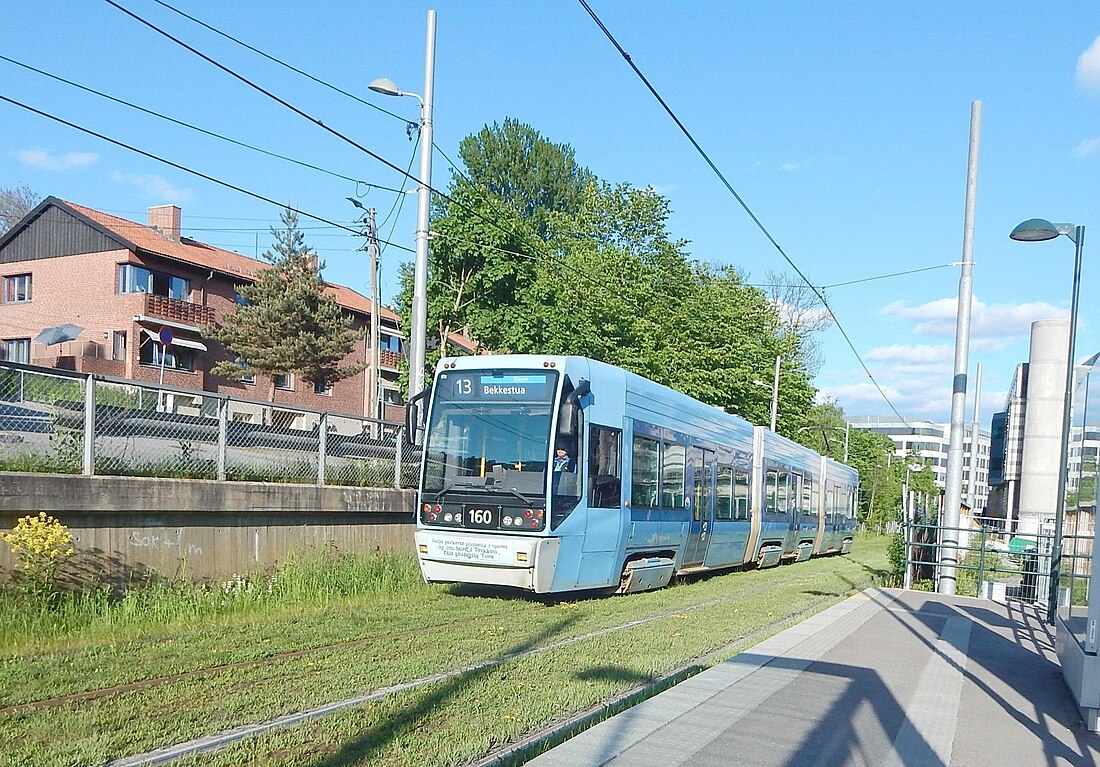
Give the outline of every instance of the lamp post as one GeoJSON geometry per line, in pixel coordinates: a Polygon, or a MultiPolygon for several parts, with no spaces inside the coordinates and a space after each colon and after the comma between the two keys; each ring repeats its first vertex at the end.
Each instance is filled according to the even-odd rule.
{"type": "Polygon", "coordinates": [[[432,149],[432,103],[434,88],[434,72],[436,11],[428,10],[427,21],[424,92],[423,97],[415,93],[402,91],[389,78],[380,78],[373,81],[368,86],[370,90],[389,96],[410,96],[416,98],[421,105],[420,156],[418,187],[418,215],[417,219],[412,318],[412,326],[409,337],[410,351],[409,401],[424,389],[423,380],[426,344],[428,248],[432,149]]]}
{"type": "Polygon", "coordinates": [[[1053,625],[1057,614],[1058,594],[1062,547],[1062,530],[1065,507],[1065,494],[1074,383],[1074,354],[1085,226],[1063,223],[1053,224],[1045,219],[1029,219],[1016,226],[1009,236],[1014,240],[1028,242],[1049,240],[1065,235],[1075,243],[1075,257],[1069,325],[1065,389],[1064,396],[1058,483],[1051,557],[1047,621],[1053,625]]]}

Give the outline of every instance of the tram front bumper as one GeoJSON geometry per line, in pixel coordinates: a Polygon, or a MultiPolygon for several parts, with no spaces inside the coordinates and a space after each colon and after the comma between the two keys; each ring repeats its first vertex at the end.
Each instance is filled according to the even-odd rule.
{"type": "Polygon", "coordinates": [[[509,586],[545,594],[551,590],[561,539],[554,538],[475,534],[455,531],[417,530],[415,537],[419,561],[424,579],[428,582],[451,582],[509,586]]]}

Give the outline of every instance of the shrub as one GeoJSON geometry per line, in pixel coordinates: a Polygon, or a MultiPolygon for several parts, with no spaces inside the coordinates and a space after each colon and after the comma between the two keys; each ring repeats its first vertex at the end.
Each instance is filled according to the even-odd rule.
{"type": "Polygon", "coordinates": [[[29,590],[39,596],[46,597],[53,593],[55,576],[60,565],[75,553],[72,534],[66,526],[45,512],[39,512],[38,516],[30,515],[20,518],[11,532],[0,534],[0,539],[7,543],[13,554],[19,559],[24,584],[29,590]]]}

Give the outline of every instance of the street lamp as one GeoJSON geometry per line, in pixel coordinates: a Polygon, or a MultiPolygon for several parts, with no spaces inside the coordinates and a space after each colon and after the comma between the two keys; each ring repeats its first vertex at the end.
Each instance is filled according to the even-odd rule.
{"type": "Polygon", "coordinates": [[[1068,448],[1071,420],[1072,399],[1074,390],[1074,357],[1081,268],[1085,226],[1063,223],[1054,224],[1044,219],[1029,219],[1016,226],[1010,234],[1011,239],[1026,242],[1052,240],[1064,234],[1075,243],[1075,258],[1069,326],[1066,374],[1059,466],[1058,488],[1056,501],[1054,539],[1052,543],[1047,621],[1054,624],[1057,612],[1062,545],[1062,530],[1065,507],[1065,493],[1068,462],[1068,448]]]}
{"type": "Polygon", "coordinates": [[[409,402],[424,389],[423,380],[426,344],[428,248],[432,147],[432,102],[434,87],[434,71],[436,12],[429,9],[427,19],[424,95],[402,91],[389,78],[378,78],[369,84],[369,89],[383,95],[415,97],[420,103],[421,111],[420,158],[418,186],[418,216],[417,220],[412,317],[412,326],[409,339],[410,353],[409,402]]]}

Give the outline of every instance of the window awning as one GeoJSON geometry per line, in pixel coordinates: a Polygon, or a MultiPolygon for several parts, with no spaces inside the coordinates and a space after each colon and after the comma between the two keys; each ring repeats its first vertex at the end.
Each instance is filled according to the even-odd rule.
{"type": "MultiPolygon", "coordinates": [[[[206,345],[199,341],[175,336],[169,346],[178,346],[203,351],[207,351],[206,345]]],[[[147,329],[142,328],[142,332],[151,340],[160,343],[159,335],[147,329]]]]}

